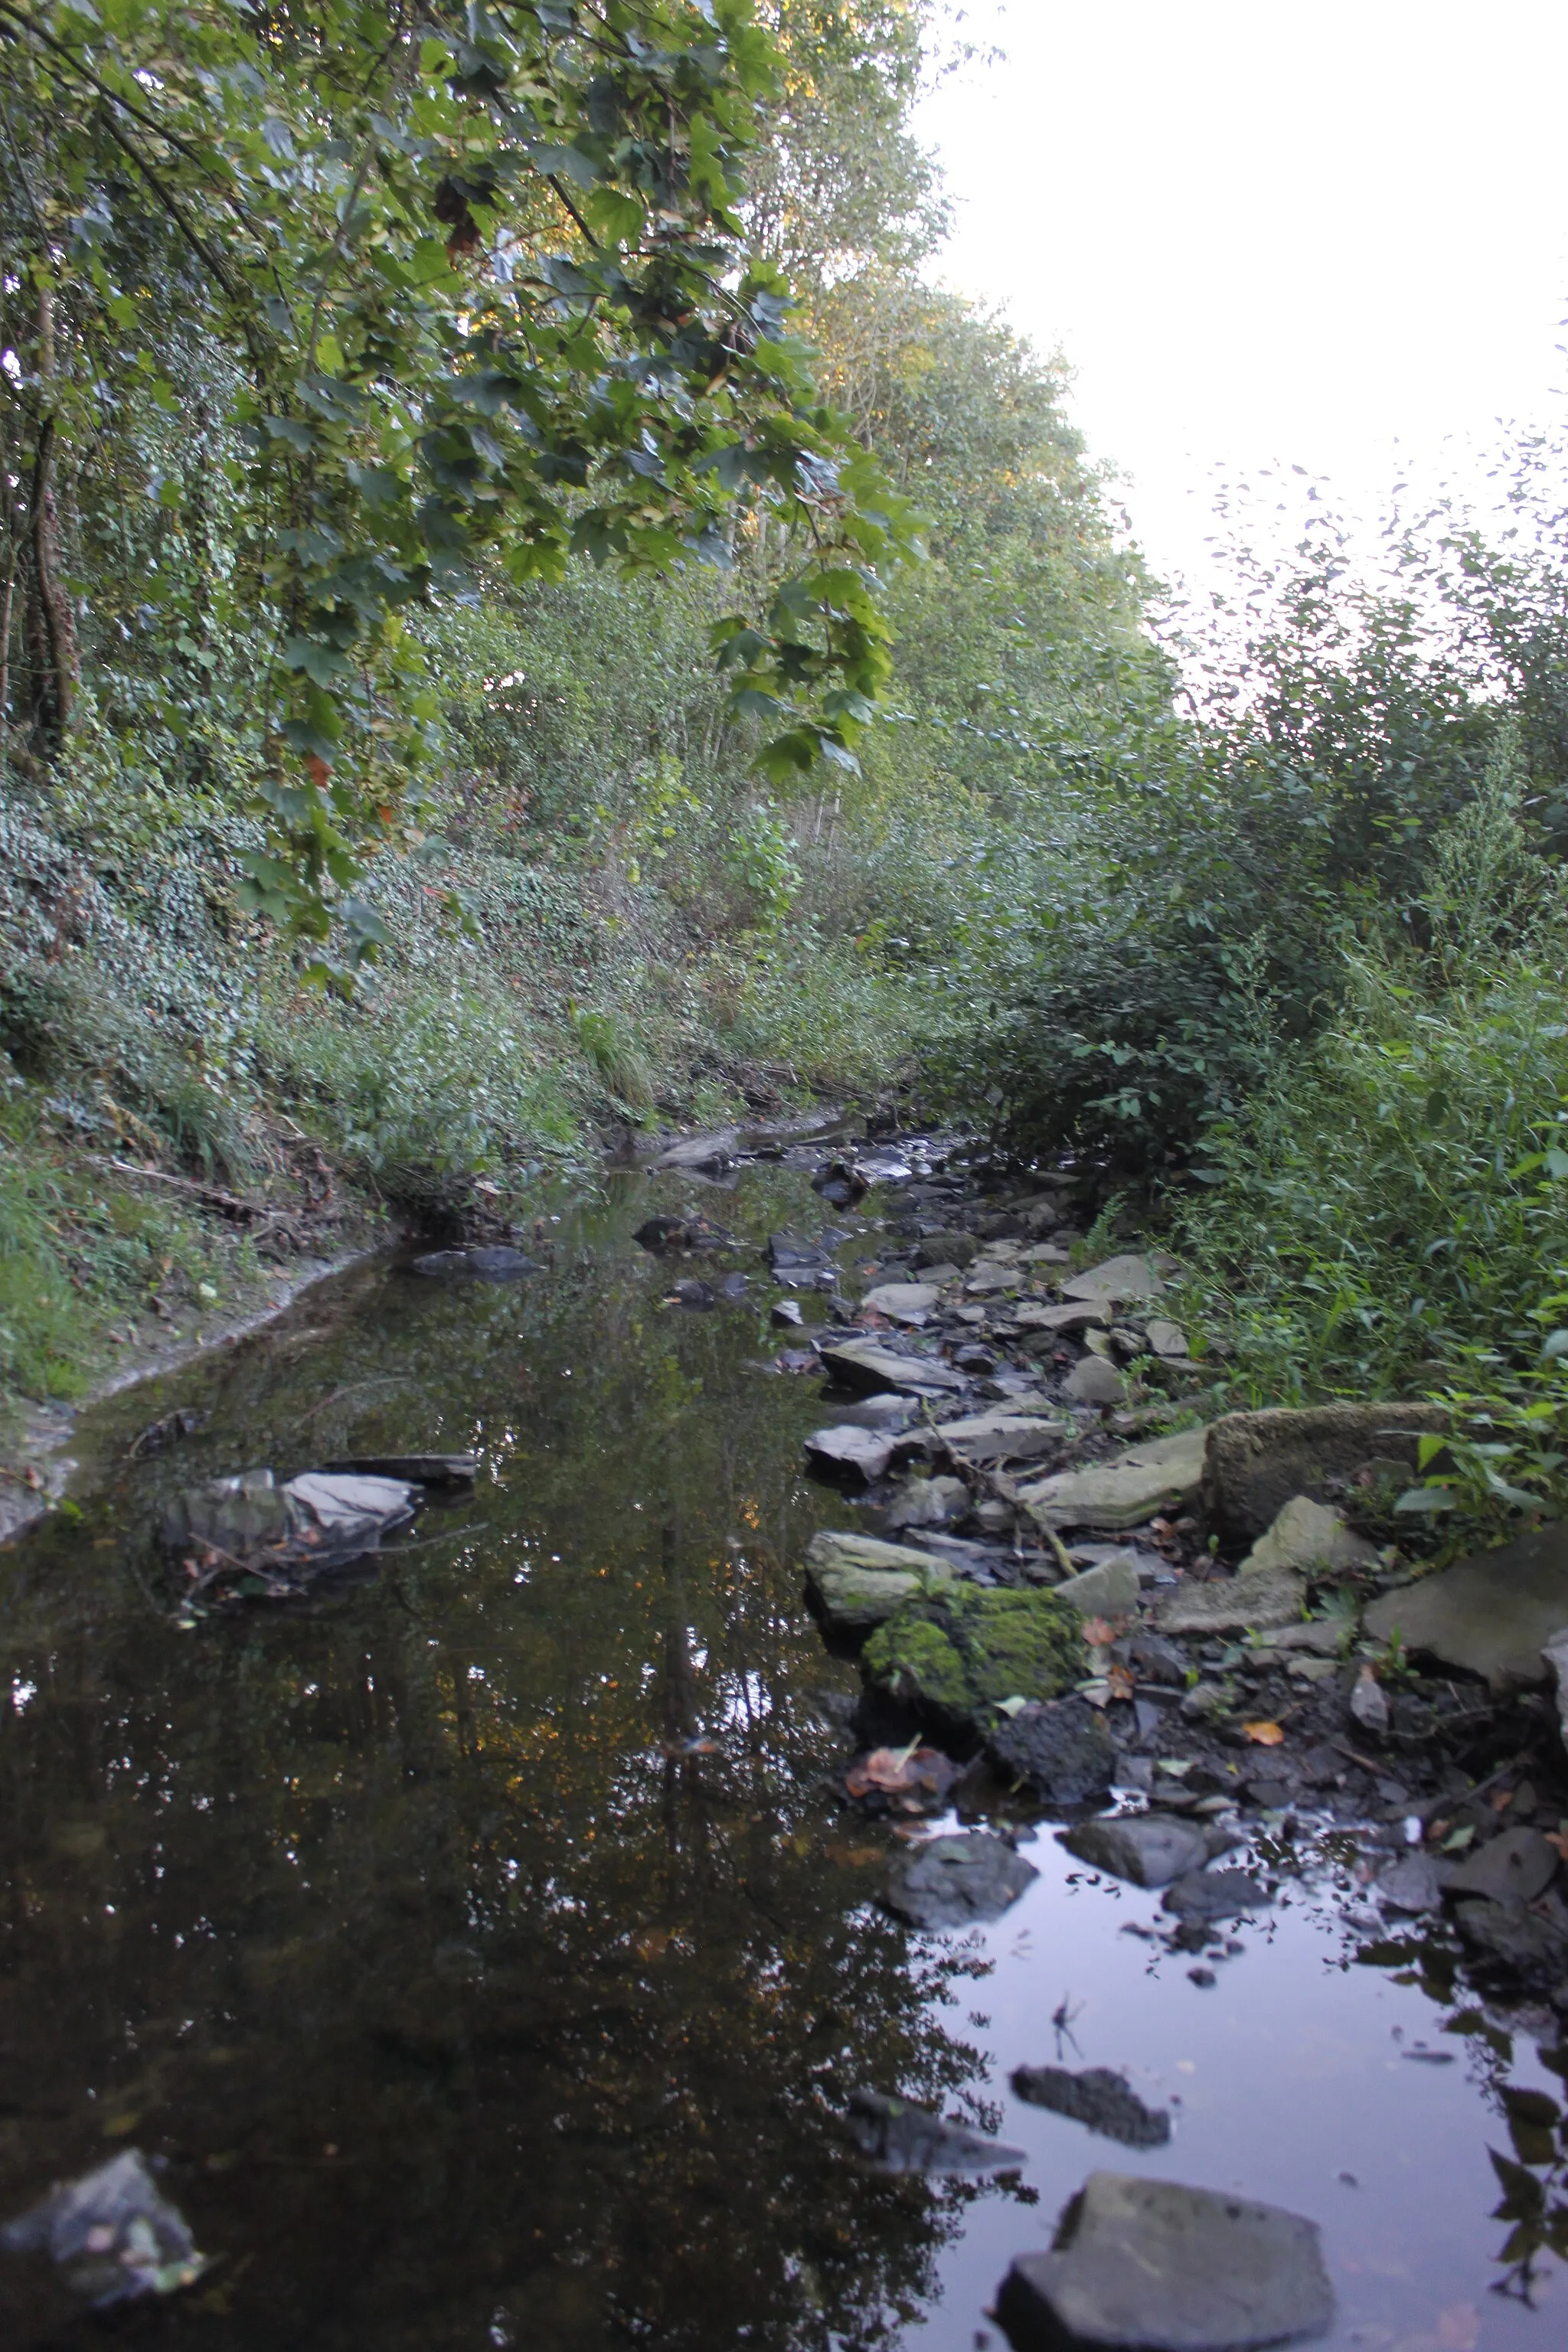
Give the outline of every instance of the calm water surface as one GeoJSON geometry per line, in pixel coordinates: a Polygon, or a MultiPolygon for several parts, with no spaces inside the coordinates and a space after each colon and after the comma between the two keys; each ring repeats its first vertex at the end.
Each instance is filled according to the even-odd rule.
{"type": "MultiPolygon", "coordinates": [[[[1568,2340],[1568,2294],[1544,2257],[1529,2304],[1507,2294],[1490,2147],[1507,2153],[1506,2086],[1563,2087],[1523,2032],[1505,2034],[1407,1965],[1357,1962],[1351,1842],[1321,1847],[1205,1991],[1164,1948],[1123,1929],[1155,1919],[1157,1897],[1091,1879],[1043,1832],[1026,1850],[1042,1876],[1002,1923],[965,1937],[914,1937],[872,1907],[891,1837],[836,1807],[826,1779],[844,1753],[820,1703],[856,1677],[826,1654],[801,1601],[800,1553],[846,1507],[800,1475],[800,1437],[821,1419],[815,1384],[746,1370],[774,1349],[760,1264],[750,1300],[701,1315],[660,1306],[670,1276],[630,1242],[638,1219],[683,1197],[637,1176],[551,1226],[551,1271],[518,1287],[438,1288],[382,1265],[324,1285],[257,1340],[86,1417],[81,1513],[0,1557],[0,2216],[126,2146],[152,2156],[216,2266],[193,2291],[116,2319],[113,2333],[217,2352],[414,2352],[884,2346],[951,2352],[1001,2340],[984,2313],[1012,2255],[1045,2244],[1064,2199],[1100,2162],[1266,2197],[1319,2220],[1341,2299],[1335,2346],[1384,2352],[1546,2352],[1568,2340]],[[476,1496],[421,1515],[415,1549],[312,1614],[254,1611],[180,1632],[150,1534],[161,1499],[193,1479],[267,1463],[282,1476],[346,1452],[472,1449],[485,1465],[476,1496]],[[832,2105],[861,2082],[940,2103],[1028,2149],[1021,2179],[981,2187],[878,2178],[846,2155],[832,2105]],[[1131,2154],[1009,2096],[1010,2069],[1058,2058],[1126,2068],[1146,2098],[1180,2101],[1170,2148],[1131,2154]],[[177,1402],[207,1408],[204,1430],[161,1460],[127,1465],[129,1438],[177,1402]],[[1415,2042],[1453,2053],[1446,2065],[1404,2056],[1415,2042]]],[[[0,2263],[0,2343],[77,2347],[105,2330],[15,2261],[0,2263]]],[[[700,1203],[748,1239],[822,1222],[804,1177],[758,1173],[700,1203]]]]}

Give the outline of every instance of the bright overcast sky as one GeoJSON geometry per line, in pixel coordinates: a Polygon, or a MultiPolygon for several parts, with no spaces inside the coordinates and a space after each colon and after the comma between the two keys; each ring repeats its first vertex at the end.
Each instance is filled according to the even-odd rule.
{"type": "Polygon", "coordinates": [[[1374,509],[1397,475],[1481,477],[1473,451],[1499,439],[1498,420],[1563,423],[1568,290],[1568,8],[1557,0],[978,0],[964,30],[1005,50],[1001,64],[966,68],[926,102],[921,134],[940,151],[958,219],[938,272],[949,285],[1004,306],[1013,324],[1047,350],[1059,345],[1077,373],[1073,411],[1093,450],[1124,470],[1132,525],[1156,564],[1203,581],[1212,471],[1242,477],[1270,462],[1303,465],[1361,510],[1374,509]]]}

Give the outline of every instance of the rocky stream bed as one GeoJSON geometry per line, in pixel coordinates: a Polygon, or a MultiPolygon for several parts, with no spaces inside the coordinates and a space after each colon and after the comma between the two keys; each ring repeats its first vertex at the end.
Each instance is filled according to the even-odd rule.
{"type": "Polygon", "coordinates": [[[68,1504],[0,1556],[5,1650],[0,1682],[0,2341],[78,2347],[113,2331],[213,2347],[877,2347],[1061,2343],[1210,2348],[1307,2339],[1380,2352],[1508,2352],[1562,2340],[1568,2241],[1568,1776],[1555,1688],[1568,1556],[1554,1532],[1415,1581],[1394,1508],[1436,1421],[1422,1404],[1227,1415],[1171,1308],[1169,1262],[1132,1248],[1093,1261],[1070,1169],[1018,1182],[939,1138],[695,1138],[542,1209],[524,1232],[340,1275],[238,1345],[83,1415],[68,1504]]]}

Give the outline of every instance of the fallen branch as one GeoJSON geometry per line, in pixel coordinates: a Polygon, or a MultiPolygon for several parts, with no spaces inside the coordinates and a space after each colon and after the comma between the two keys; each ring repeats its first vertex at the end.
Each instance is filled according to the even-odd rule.
{"type": "Polygon", "coordinates": [[[247,1201],[210,1186],[109,1156],[90,1153],[83,1156],[91,1163],[122,1176],[159,1184],[180,1192],[233,1219],[247,1222],[279,1214],[263,1203],[247,1201]]]}

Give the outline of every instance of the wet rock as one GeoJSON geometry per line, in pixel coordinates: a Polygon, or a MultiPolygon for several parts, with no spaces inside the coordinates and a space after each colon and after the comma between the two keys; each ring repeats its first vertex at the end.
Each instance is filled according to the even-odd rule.
{"type": "Polygon", "coordinates": [[[1203,1474],[1205,1431],[1195,1428],[1134,1445],[1110,1461],[1059,1474],[1019,1491],[1019,1500],[1041,1528],[1082,1527],[1114,1530],[1137,1527],[1160,1513],[1175,1513],[1195,1498],[1203,1474]]]}
{"type": "Polygon", "coordinates": [[[900,1489],[882,1513],[880,1523],[885,1531],[895,1532],[900,1528],[940,1527],[963,1517],[970,1507],[970,1494],[963,1480],[949,1475],[931,1478],[913,1477],[900,1489]]]}
{"type": "Polygon", "coordinates": [[[451,1248],[426,1254],[413,1260],[411,1271],[426,1277],[464,1280],[510,1281],[541,1271],[540,1265],[516,1249],[502,1245],[489,1245],[469,1248],[451,1248]]]}
{"type": "Polygon", "coordinates": [[[127,1451],[129,1459],[145,1459],[163,1453],[205,1424],[207,1416],[205,1412],[194,1409],[178,1409],[144,1428],[132,1443],[127,1451]]]}
{"type": "Polygon", "coordinates": [[[1353,1621],[1338,1620],[1303,1621],[1261,1631],[1258,1646],[1260,1653],[1286,1654],[1306,1653],[1318,1659],[1337,1660],[1344,1645],[1353,1621]]]}
{"type": "Polygon", "coordinates": [[[1046,1591],[983,1588],[963,1581],[907,1600],[871,1637],[862,1656],[862,1669],[872,1685],[921,1715],[988,1729],[995,1708],[1011,1697],[1048,1700],[1077,1681],[1084,1664],[1079,1619],[1046,1591]]]}
{"type": "Polygon", "coordinates": [[[1397,1635],[1408,1649],[1485,1677],[1496,1693],[1548,1680],[1542,1650],[1568,1622],[1568,1523],[1559,1521],[1380,1598],[1364,1612],[1364,1632],[1382,1643],[1397,1635]]]}
{"type": "Polygon", "coordinates": [[[861,1302],[862,1308],[884,1315],[891,1321],[920,1327],[929,1320],[931,1311],[939,1302],[940,1291],[930,1284],[889,1283],[880,1285],[867,1293],[861,1302]]]}
{"type": "Polygon", "coordinates": [[[1545,1918],[1519,1900],[1499,1901],[1473,1899],[1458,1904],[1454,1919],[1459,1934],[1473,1953],[1507,1969],[1533,1990],[1546,1991],[1559,2008],[1568,2008],[1568,1932],[1559,1920],[1545,1918]]]}
{"type": "Polygon", "coordinates": [[[1267,1629],[1286,1626],[1300,1619],[1307,1596],[1307,1580],[1291,1570],[1280,1570],[1187,1584],[1163,1600],[1156,1610],[1156,1621],[1162,1631],[1184,1633],[1267,1629]]]}
{"type": "Polygon", "coordinates": [[[1059,1842],[1079,1859],[1110,1874],[1145,1887],[1162,1886],[1190,1873],[1202,1871],[1210,1854],[1201,1828],[1184,1820],[1149,1813],[1111,1820],[1088,1820],[1059,1834],[1059,1842]]]}
{"type": "Polygon", "coordinates": [[[300,1475],[282,1487],[289,1536],[316,1543],[323,1549],[340,1553],[346,1547],[363,1550],[412,1518],[415,1500],[408,1483],[390,1477],[313,1472],[300,1475]]]}
{"type": "Polygon", "coordinates": [[[651,1163],[653,1172],[690,1171],[705,1174],[722,1174],[734,1165],[739,1141],[737,1129],[728,1129],[679,1140],[661,1152],[651,1163]]]}
{"type": "Polygon", "coordinates": [[[1190,1348],[1186,1334],[1177,1324],[1162,1318],[1151,1318],[1146,1325],[1145,1335],[1151,1350],[1163,1360],[1170,1361],[1184,1361],[1190,1358],[1190,1348]]]}
{"type": "Polygon", "coordinates": [[[982,2174],[1016,2169],[1026,2160],[1026,2153],[895,2096],[863,2089],[851,2093],[848,2102],[848,2128],[861,2153],[883,2169],[893,2173],[982,2174]]]}
{"type": "Polygon", "coordinates": [[[1553,1846],[1533,1827],[1509,1829],[1467,1853],[1448,1874],[1445,1892],[1454,1900],[1471,1897],[1531,1904],[1545,1891],[1555,1873],[1559,1857],[1553,1846]]]}
{"type": "Polygon", "coordinates": [[[1334,2304],[1316,2224],[1287,2211],[1236,2196],[1151,2179],[1096,2171],[1065,2210],[1050,2252],[1018,2258],[1001,2290],[997,2312],[1015,2347],[1095,2346],[1140,2352],[1237,2352],[1321,2336],[1333,2324],[1334,2304]]]}
{"type": "Polygon", "coordinates": [[[776,1326],[797,1328],[803,1328],[804,1317],[800,1305],[793,1299],[784,1299],[774,1302],[770,1310],[770,1320],[776,1326]]]}
{"type": "Polygon", "coordinates": [[[934,1434],[954,1457],[975,1464],[1030,1460],[1060,1444],[1065,1432],[1061,1422],[1036,1414],[1020,1413],[1005,1405],[989,1412],[940,1423],[934,1434]]]}
{"type": "Polygon", "coordinates": [[[1397,1460],[1415,1475],[1419,1436],[1446,1429],[1448,1419],[1443,1408],[1424,1403],[1342,1404],[1297,1410],[1277,1409],[1224,1416],[1209,1429],[1202,1501],[1210,1524],[1226,1542],[1255,1539],[1268,1528],[1283,1507],[1296,1496],[1324,1502],[1355,1481],[1360,1469],[1373,1458],[1397,1460]]]}
{"type": "Polygon", "coordinates": [[[469,1453],[448,1454],[403,1454],[354,1456],[332,1461],[324,1465],[330,1474],[344,1474],[439,1488],[473,1485],[480,1466],[479,1454],[469,1453]]]}
{"type": "Polygon", "coordinates": [[[818,1171],[811,1180],[812,1188],[833,1205],[841,1208],[852,1206],[863,1199],[869,1187],[868,1173],[853,1163],[837,1160],[818,1171]]]}
{"type": "Polygon", "coordinates": [[[1451,1874],[1452,1865],[1423,1849],[1415,1849],[1401,1856],[1384,1872],[1376,1882],[1377,1891],[1385,1906],[1396,1912],[1418,1915],[1436,1910],[1440,1906],[1445,1884],[1451,1874]]]}
{"type": "Polygon", "coordinates": [[[1350,1570],[1376,1564],[1379,1556],[1374,1546],[1351,1531],[1341,1510],[1298,1495],[1286,1502],[1239,1566],[1239,1575],[1265,1573],[1283,1568],[1302,1570],[1350,1570]]]}
{"type": "Polygon", "coordinates": [[[986,1754],[1002,1779],[1025,1782],[1047,1802],[1072,1804],[1103,1801],[1116,1776],[1118,1755],[1102,1715],[1074,1696],[1031,1706],[1001,1722],[986,1741],[986,1754]]]}
{"type": "Polygon", "coordinates": [[[775,1274],[813,1274],[832,1269],[832,1255],[823,1245],[784,1234],[769,1235],[763,1253],[770,1267],[775,1274]]]}
{"type": "Polygon", "coordinates": [[[1003,1915],[1039,1874],[1000,1838],[979,1832],[938,1837],[913,1849],[894,1864],[883,1900],[896,1915],[922,1928],[962,1927],[1003,1915]]]}
{"type": "Polygon", "coordinates": [[[820,1350],[824,1369],[835,1382],[850,1390],[868,1392],[889,1390],[922,1394],[962,1391],[965,1384],[962,1376],[934,1358],[905,1356],[868,1339],[851,1339],[832,1344],[820,1350]]]}
{"type": "Polygon", "coordinates": [[[1389,1703],[1371,1664],[1367,1663],[1363,1665],[1351,1693],[1349,1707],[1352,1717],[1362,1729],[1380,1738],[1388,1732],[1391,1719],[1389,1703]]]}
{"type": "Polygon", "coordinates": [[[864,1397],[844,1400],[835,1397],[832,1401],[837,1423],[892,1433],[904,1432],[915,1421],[920,1410],[919,1400],[891,1391],[883,1391],[864,1397]]]}
{"type": "Polygon", "coordinates": [[[1136,1563],[1131,1553],[1119,1552],[1054,1588],[1057,1600],[1076,1609],[1082,1617],[1115,1618],[1134,1610],[1139,1602],[1142,1590],[1136,1563]]]}
{"type": "Polygon", "coordinates": [[[676,1283],[670,1294],[670,1301],[689,1311],[709,1311],[716,1305],[717,1294],[711,1286],[697,1277],[687,1277],[676,1283]]]}
{"type": "Polygon", "coordinates": [[[962,1270],[973,1263],[977,1254],[978,1245],[973,1235],[961,1231],[943,1229],[921,1237],[912,1254],[912,1262],[917,1268],[948,1265],[962,1270]]]}
{"type": "Polygon", "coordinates": [[[1021,1330],[1058,1335],[1109,1326],[1111,1315],[1104,1303],[1097,1300],[1068,1301],[1058,1304],[1046,1304],[1026,1300],[1018,1303],[1013,1313],[1021,1330]]]}
{"type": "Polygon", "coordinates": [[[1151,1300],[1162,1295],[1164,1286],[1150,1259],[1141,1255],[1123,1255],[1113,1257],[1061,1285],[1064,1298],[1113,1305],[1151,1300]]]}
{"type": "Polygon", "coordinates": [[[142,2153],[131,2148],[73,2182],[57,2185],[42,2201],[0,2230],[0,2247],[14,2253],[41,2252],[54,2261],[72,2290],[100,2309],[151,2294],[167,2294],[194,2282],[208,2266],[208,2258],[196,2252],[189,2226],[176,2208],[163,2195],[142,2153]]]}
{"type": "Polygon", "coordinates": [[[1560,1732],[1564,1748],[1568,1750],[1568,1627],[1542,1647],[1542,1661],[1555,1678],[1560,1732]]]}
{"type": "Polygon", "coordinates": [[[886,1475],[895,1454],[895,1437],[849,1424],[842,1424],[816,1430],[803,1441],[810,1466],[821,1475],[847,1477],[868,1486],[886,1475]]]}
{"type": "Polygon", "coordinates": [[[845,1633],[859,1633],[884,1624],[902,1604],[952,1579],[955,1571],[950,1563],[931,1554],[853,1533],[823,1531],[814,1537],[805,1556],[808,1591],[829,1625],[845,1633]]]}
{"type": "Polygon", "coordinates": [[[1162,1905],[1185,1921],[1213,1922],[1270,1906],[1271,1898],[1258,1882],[1239,1870],[1195,1871],[1177,1878],[1165,1890],[1162,1905]]]}
{"type": "Polygon", "coordinates": [[[1124,2075],[1100,2066],[1076,2072],[1054,2066],[1018,2067],[1010,2078],[1015,2096],[1079,2122],[1099,2135],[1130,2147],[1151,2147],[1166,2145],[1172,2126],[1167,2110],[1149,2108],[1131,2089],[1124,2075]]]}
{"type": "Polygon", "coordinates": [[[1185,1687],[1191,1662],[1185,1650],[1154,1632],[1142,1631],[1133,1634],[1129,1644],[1129,1661],[1139,1679],[1173,1688],[1185,1687]]]}
{"type": "Polygon", "coordinates": [[[1127,1385],[1124,1378],[1115,1366],[1095,1354],[1081,1359],[1063,1382],[1062,1393],[1069,1402],[1104,1407],[1121,1402],[1127,1394],[1127,1385]]]}

